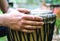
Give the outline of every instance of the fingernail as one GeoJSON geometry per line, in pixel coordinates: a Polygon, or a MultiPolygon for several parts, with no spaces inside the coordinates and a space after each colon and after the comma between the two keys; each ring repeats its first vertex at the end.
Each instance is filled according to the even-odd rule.
{"type": "Polygon", "coordinates": [[[42,25],[44,25],[44,22],[42,22],[42,25]]]}

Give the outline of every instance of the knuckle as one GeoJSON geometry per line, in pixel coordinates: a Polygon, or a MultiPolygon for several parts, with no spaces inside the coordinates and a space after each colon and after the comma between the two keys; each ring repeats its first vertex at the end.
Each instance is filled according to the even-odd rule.
{"type": "Polygon", "coordinates": [[[25,19],[26,17],[27,16],[23,16],[22,19],[25,19]]]}
{"type": "Polygon", "coordinates": [[[24,20],[21,20],[21,24],[23,25],[24,24],[24,20]]]}

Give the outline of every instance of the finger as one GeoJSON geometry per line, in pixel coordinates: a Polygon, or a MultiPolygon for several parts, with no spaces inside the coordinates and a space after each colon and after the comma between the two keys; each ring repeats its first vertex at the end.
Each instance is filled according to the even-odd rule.
{"type": "Polygon", "coordinates": [[[43,18],[41,17],[29,16],[24,16],[26,17],[22,17],[27,20],[38,21],[43,21],[43,18]]]}
{"type": "Polygon", "coordinates": [[[45,23],[43,22],[41,22],[31,21],[22,21],[23,24],[30,25],[37,26],[41,26],[45,23]]]}
{"type": "Polygon", "coordinates": [[[42,26],[33,26],[28,25],[21,27],[28,30],[34,30],[42,28],[42,26]]]}
{"type": "Polygon", "coordinates": [[[29,14],[31,12],[27,9],[19,8],[18,11],[26,14],[29,14]]]}
{"type": "Polygon", "coordinates": [[[29,14],[30,12],[31,11],[23,10],[17,10],[22,13],[29,14]]]}
{"type": "Polygon", "coordinates": [[[20,31],[29,33],[34,32],[34,30],[30,30],[22,29],[20,31]]]}

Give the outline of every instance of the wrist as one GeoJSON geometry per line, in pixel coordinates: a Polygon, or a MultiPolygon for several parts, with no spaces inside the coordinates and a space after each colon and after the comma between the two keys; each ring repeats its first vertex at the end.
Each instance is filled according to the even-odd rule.
{"type": "Polygon", "coordinates": [[[8,24],[7,23],[9,14],[1,14],[0,17],[0,26],[8,26],[8,24]]]}
{"type": "Polygon", "coordinates": [[[0,17],[0,26],[4,26],[4,20],[5,18],[3,14],[1,14],[0,17]]]}

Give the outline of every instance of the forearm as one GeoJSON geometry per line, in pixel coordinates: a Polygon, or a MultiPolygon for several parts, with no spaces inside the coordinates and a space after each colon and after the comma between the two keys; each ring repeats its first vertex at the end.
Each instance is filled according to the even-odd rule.
{"type": "Polygon", "coordinates": [[[7,12],[7,11],[9,7],[7,0],[0,0],[0,7],[3,12],[3,13],[7,12]]]}

